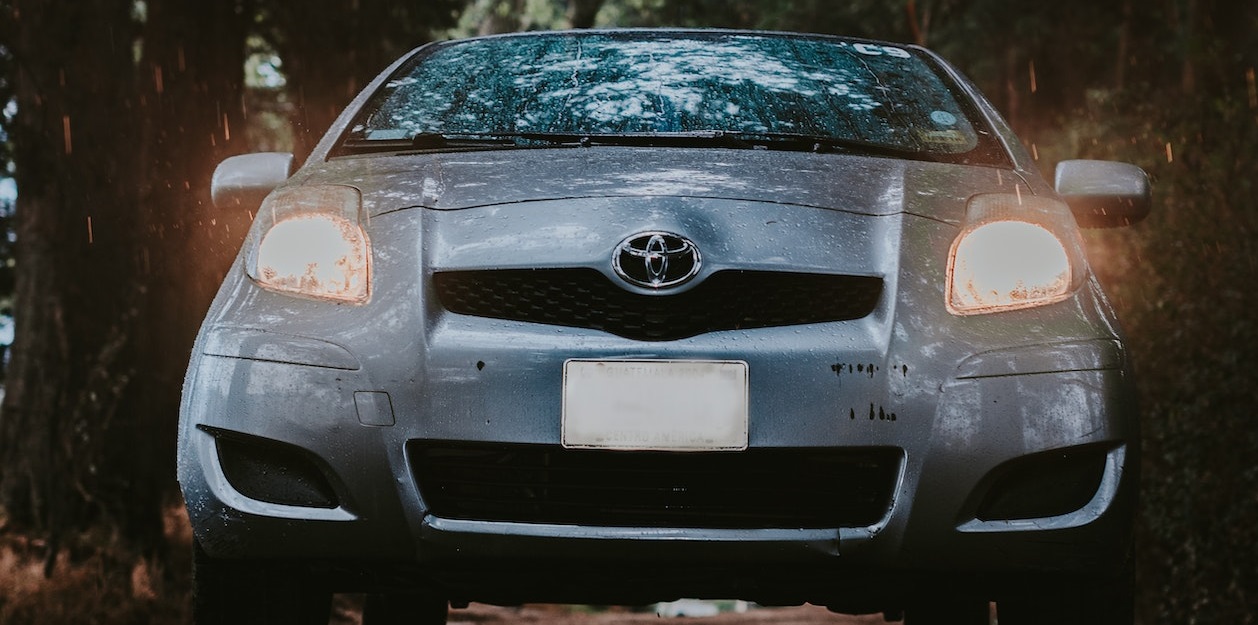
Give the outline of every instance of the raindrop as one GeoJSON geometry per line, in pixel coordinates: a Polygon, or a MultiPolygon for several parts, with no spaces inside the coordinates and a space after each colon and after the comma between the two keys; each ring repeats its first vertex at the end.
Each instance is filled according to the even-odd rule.
{"type": "Polygon", "coordinates": [[[67,156],[72,154],[72,144],[70,119],[69,115],[63,115],[64,152],[67,156]]]}
{"type": "Polygon", "coordinates": [[[1258,109],[1258,83],[1256,83],[1255,69],[1252,67],[1246,71],[1246,77],[1250,108],[1254,109],[1258,109]]]}

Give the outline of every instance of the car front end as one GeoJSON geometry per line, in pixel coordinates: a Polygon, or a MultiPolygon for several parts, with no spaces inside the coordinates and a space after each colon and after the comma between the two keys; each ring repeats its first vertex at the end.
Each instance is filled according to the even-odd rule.
{"type": "MultiPolygon", "coordinates": [[[[179,473],[199,549],[207,560],[281,564],[323,588],[386,594],[422,587],[448,601],[642,603],[685,597],[738,598],[767,603],[813,602],[847,612],[893,611],[947,594],[995,601],[1063,580],[1112,580],[1126,574],[1137,485],[1139,431],[1127,354],[1112,310],[1087,264],[1072,208],[1035,172],[990,108],[977,96],[965,111],[1006,154],[993,162],[894,158],[845,150],[786,150],[692,145],[693,135],[607,146],[576,137],[571,145],[485,150],[440,149],[348,152],[335,128],[310,162],[262,202],[248,241],[207,316],[189,367],[181,416],[179,473]]],[[[904,48],[853,43],[898,59],[904,48]]],[[[960,94],[970,87],[947,72],[960,94]]],[[[340,127],[352,128],[354,105],[340,127]]]]}

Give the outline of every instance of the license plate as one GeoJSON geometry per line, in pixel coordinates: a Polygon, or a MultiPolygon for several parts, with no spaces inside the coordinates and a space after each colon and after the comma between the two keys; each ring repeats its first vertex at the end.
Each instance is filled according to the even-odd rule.
{"type": "Polygon", "coordinates": [[[570,360],[564,363],[562,431],[562,445],[569,448],[681,451],[741,450],[748,448],[748,365],[739,361],[612,360],[570,360]]]}

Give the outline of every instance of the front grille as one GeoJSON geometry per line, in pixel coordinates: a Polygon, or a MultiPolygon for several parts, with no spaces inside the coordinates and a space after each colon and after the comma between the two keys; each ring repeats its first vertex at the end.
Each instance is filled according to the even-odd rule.
{"type": "Polygon", "coordinates": [[[903,455],[898,448],[823,449],[751,449],[739,452],[684,453],[571,450],[546,445],[472,445],[430,444],[414,441],[410,445],[411,464],[422,495],[435,516],[452,519],[629,527],[748,528],[823,528],[868,526],[882,520],[890,506],[903,455]]]}
{"type": "Polygon", "coordinates": [[[716,272],[691,290],[671,295],[646,295],[628,292],[594,269],[562,269],[449,271],[434,273],[434,285],[442,306],[451,312],[475,316],[599,330],[635,340],[675,340],[715,331],[783,326],[856,319],[871,314],[882,291],[883,281],[878,277],[732,270],[716,272]]]}

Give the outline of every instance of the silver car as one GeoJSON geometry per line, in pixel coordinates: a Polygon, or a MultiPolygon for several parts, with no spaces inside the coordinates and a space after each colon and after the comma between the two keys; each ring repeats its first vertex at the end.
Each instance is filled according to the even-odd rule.
{"type": "Polygon", "coordinates": [[[900,614],[910,623],[987,623],[993,601],[1002,624],[1131,622],[1131,525],[1137,490],[1138,426],[1127,353],[1114,314],[1086,260],[1078,227],[1120,226],[1144,217],[1151,203],[1148,177],[1134,165],[1066,160],[1049,185],[999,115],[953,67],[920,47],[824,36],[732,31],[620,30],[520,34],[435,43],[419,48],[386,70],[348,107],[298,171],[287,153],[228,158],[214,173],[215,204],[257,217],[203,324],[187,373],[180,424],[179,476],[195,535],[195,611],[199,622],[326,623],[332,592],[366,593],[366,623],[442,623],[451,604],[538,602],[640,604],[687,597],[821,604],[839,612],[900,614]]]}

